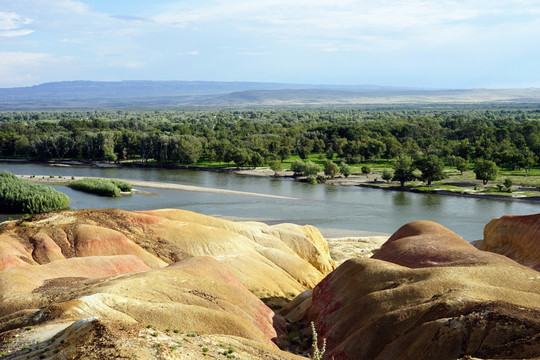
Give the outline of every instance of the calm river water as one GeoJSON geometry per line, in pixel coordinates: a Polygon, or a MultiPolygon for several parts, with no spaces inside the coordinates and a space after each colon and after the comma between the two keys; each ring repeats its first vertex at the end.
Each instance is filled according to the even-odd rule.
{"type": "Polygon", "coordinates": [[[16,174],[108,177],[163,182],[295,197],[300,200],[289,200],[147,188],[140,189],[152,192],[155,196],[138,194],[119,198],[105,198],[74,191],[64,186],[54,186],[58,190],[64,192],[71,198],[71,209],[98,208],[119,208],[129,210],[145,210],[161,208],[176,208],[189,210],[205,214],[273,221],[286,221],[302,224],[311,224],[320,228],[341,229],[392,233],[407,222],[422,219],[435,221],[449,228],[469,241],[481,239],[484,225],[492,219],[507,214],[531,214],[540,212],[540,204],[521,202],[487,200],[481,199],[367,189],[351,186],[311,185],[290,180],[203,171],[157,169],[139,169],[76,167],[59,167],[42,164],[1,162],[0,168],[16,174]]]}

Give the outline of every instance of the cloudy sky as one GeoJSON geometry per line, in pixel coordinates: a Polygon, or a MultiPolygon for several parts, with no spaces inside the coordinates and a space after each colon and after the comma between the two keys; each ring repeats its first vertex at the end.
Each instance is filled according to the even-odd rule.
{"type": "Polygon", "coordinates": [[[75,80],[186,80],[253,81],[320,84],[367,84],[441,88],[461,88],[484,87],[497,88],[540,87],[540,0],[313,0],[20,0],[0,0],[0,87],[28,86],[52,81],[75,80]]]}

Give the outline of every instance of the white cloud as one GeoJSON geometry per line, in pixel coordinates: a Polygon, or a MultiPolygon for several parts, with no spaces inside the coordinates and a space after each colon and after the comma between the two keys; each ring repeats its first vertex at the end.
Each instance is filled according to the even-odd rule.
{"type": "Polygon", "coordinates": [[[22,28],[26,25],[30,24],[32,20],[28,18],[24,18],[13,12],[4,12],[0,11],[0,37],[15,37],[27,35],[33,32],[33,30],[22,28]]]}
{"type": "Polygon", "coordinates": [[[69,57],[55,57],[49,53],[6,51],[0,51],[0,76],[3,86],[11,84],[17,84],[21,83],[26,84],[30,82],[34,83],[42,78],[44,72],[59,65],[63,65],[73,60],[69,57]]]}
{"type": "Polygon", "coordinates": [[[33,30],[6,30],[8,31],[3,30],[5,31],[0,31],[0,37],[15,37],[22,36],[30,34],[34,32],[33,30]]]}
{"type": "Polygon", "coordinates": [[[0,30],[11,30],[18,29],[22,25],[26,25],[30,23],[31,19],[27,18],[23,18],[16,13],[12,12],[4,12],[0,11],[0,30]]]}
{"type": "Polygon", "coordinates": [[[1,0],[6,3],[3,7],[11,9],[10,17],[0,15],[0,30],[3,18],[6,24],[19,23],[18,28],[23,24],[28,24],[30,20],[36,33],[45,34],[60,34],[65,37],[65,35],[89,38],[96,36],[108,35],[120,28],[129,28],[130,21],[123,19],[113,17],[106,13],[93,10],[89,5],[81,1],[71,0],[50,0],[46,1],[38,0],[1,0]],[[24,17],[18,15],[18,20],[13,18],[12,14],[24,14],[24,17]]]}
{"type": "Polygon", "coordinates": [[[177,63],[190,63],[190,69],[206,75],[211,67],[217,77],[242,76],[250,69],[254,74],[264,61],[277,69],[284,63],[281,76],[308,76],[309,72],[317,69],[316,74],[344,72],[384,64],[408,70],[415,68],[420,75],[428,64],[451,67],[459,61],[464,68],[470,64],[501,63],[511,55],[535,59],[540,47],[540,0],[534,0],[306,0],[164,0],[150,6],[142,0],[127,2],[121,8],[117,3],[91,0],[0,0],[0,42],[5,53],[0,53],[0,75],[4,77],[14,71],[22,77],[31,74],[66,77],[76,73],[77,78],[115,75],[123,69],[129,74],[153,69],[151,76],[160,72],[182,76],[177,63]],[[66,56],[73,56],[73,66],[54,66],[66,56]],[[221,56],[224,60],[218,69],[211,60],[221,56]],[[105,9],[126,9],[119,14],[107,13],[105,9]],[[5,56],[21,60],[4,60],[5,56]],[[248,57],[261,56],[255,61],[248,57]]]}
{"type": "Polygon", "coordinates": [[[437,33],[446,33],[444,40],[453,40],[447,34],[456,28],[456,33],[461,33],[464,26],[474,27],[476,32],[483,32],[481,22],[485,18],[490,18],[496,26],[515,21],[516,17],[521,17],[519,27],[526,27],[535,33],[540,33],[540,29],[534,29],[530,17],[538,16],[540,12],[540,2],[532,0],[493,0],[445,0],[428,2],[424,0],[392,0],[382,1],[360,0],[263,0],[214,0],[216,1],[191,3],[189,8],[177,5],[160,14],[154,16],[153,20],[159,24],[184,28],[192,27],[198,29],[209,24],[220,24],[224,27],[236,29],[248,35],[263,36],[286,42],[309,44],[320,40],[330,40],[336,42],[330,49],[341,49],[345,46],[377,47],[379,41],[364,41],[375,38],[385,42],[386,46],[399,48],[411,41],[419,40],[423,41],[430,40],[437,44],[437,33]]]}

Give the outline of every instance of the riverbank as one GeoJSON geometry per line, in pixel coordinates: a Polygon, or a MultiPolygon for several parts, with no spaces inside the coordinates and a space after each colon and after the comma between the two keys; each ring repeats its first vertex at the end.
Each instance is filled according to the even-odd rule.
{"type": "MultiPolygon", "coordinates": [[[[504,191],[498,191],[495,185],[491,186],[483,186],[482,181],[474,181],[469,178],[463,179],[458,179],[454,178],[434,183],[430,188],[418,182],[413,185],[407,185],[403,187],[390,184],[381,180],[381,174],[372,173],[367,175],[351,175],[348,177],[338,176],[332,179],[325,180],[327,184],[347,186],[356,186],[389,191],[395,191],[430,194],[449,196],[454,196],[503,201],[513,201],[540,202],[540,191],[534,186],[517,185],[511,193],[504,191]]],[[[262,168],[261,169],[239,170],[236,172],[242,175],[276,177],[276,178],[287,177],[285,178],[293,177],[293,172],[289,171],[281,171],[276,175],[274,171],[262,168]]]]}
{"type": "MultiPolygon", "coordinates": [[[[473,178],[472,174],[458,175],[448,172],[449,178],[443,181],[436,182],[430,187],[423,186],[420,182],[402,187],[387,183],[381,180],[382,175],[376,170],[366,175],[353,174],[347,177],[340,175],[332,179],[327,179],[325,183],[344,186],[358,186],[388,191],[408,192],[484,199],[502,201],[515,201],[535,203],[540,203],[540,192],[538,188],[540,184],[540,177],[536,176],[525,177],[527,182],[515,184],[513,192],[499,191],[495,185],[483,186],[482,182],[473,178]]],[[[15,162],[31,162],[57,167],[87,167],[108,168],[108,167],[181,169],[190,170],[235,173],[240,175],[289,179],[294,178],[294,172],[287,170],[276,172],[268,168],[260,168],[240,169],[233,167],[222,167],[216,168],[173,165],[139,162],[125,162],[113,163],[93,161],[49,161],[43,162],[18,159],[0,159],[0,161],[15,162]]],[[[139,186],[188,191],[210,192],[246,196],[275,197],[270,195],[220,189],[202,188],[178,184],[145,183],[133,184],[133,186],[139,186]]],[[[52,184],[57,183],[61,184],[69,181],[69,178],[48,180],[48,175],[43,178],[33,180],[52,184]]],[[[277,196],[276,198],[295,199],[277,196]]],[[[135,180],[121,180],[130,182],[135,180]]]]}
{"type": "Polygon", "coordinates": [[[357,186],[388,191],[403,191],[415,193],[431,194],[462,197],[475,198],[504,201],[513,201],[540,202],[540,192],[536,190],[516,191],[518,192],[500,194],[486,193],[481,190],[475,190],[474,187],[454,190],[445,189],[434,186],[431,188],[420,187],[422,188],[405,186],[404,187],[385,184],[379,184],[362,183],[355,185],[357,186]]]}

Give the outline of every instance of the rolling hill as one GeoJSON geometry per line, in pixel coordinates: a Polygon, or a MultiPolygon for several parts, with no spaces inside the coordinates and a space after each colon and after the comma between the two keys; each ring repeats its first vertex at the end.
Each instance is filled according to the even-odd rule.
{"type": "Polygon", "coordinates": [[[540,103],[540,89],[425,89],[367,85],[319,85],[276,83],[246,82],[171,81],[131,81],[109,82],[83,81],[66,81],[47,83],[30,87],[8,88],[0,88],[0,109],[5,111],[26,110],[99,109],[165,109],[262,106],[315,106],[387,104],[464,104],[487,103],[540,103]]]}

